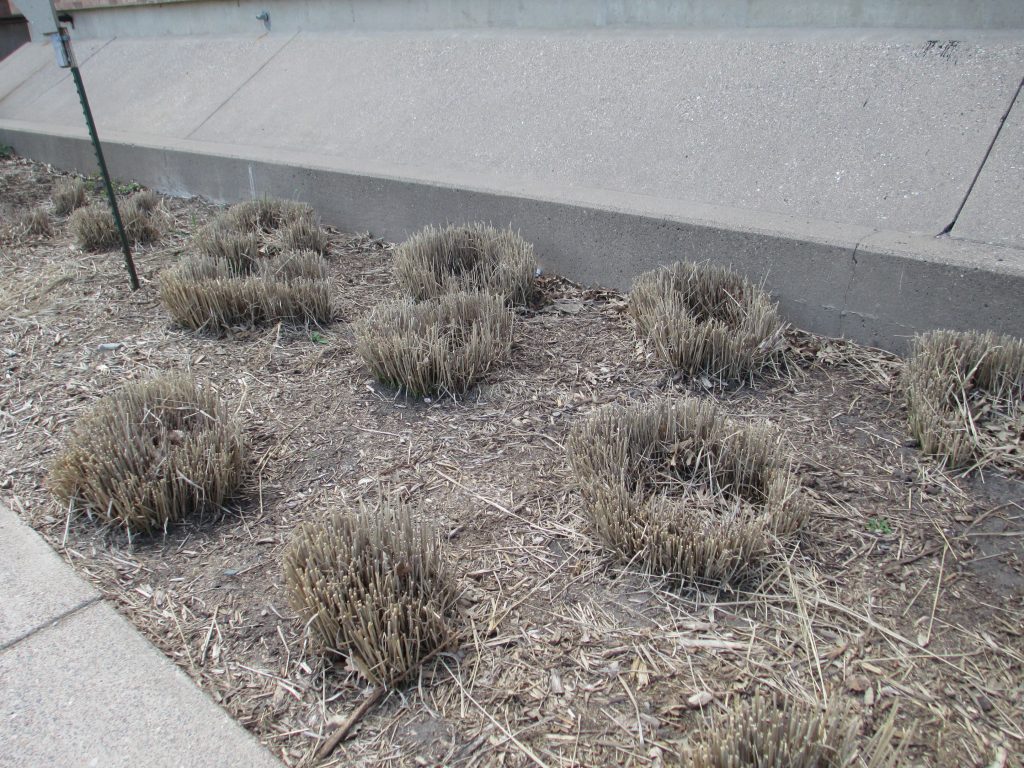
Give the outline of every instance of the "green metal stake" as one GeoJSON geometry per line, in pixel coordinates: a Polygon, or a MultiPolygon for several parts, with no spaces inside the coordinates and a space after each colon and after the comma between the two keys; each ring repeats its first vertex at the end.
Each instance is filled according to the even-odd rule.
{"type": "Polygon", "coordinates": [[[82,78],[72,52],[66,29],[61,26],[58,30],[60,42],[65,51],[72,75],[79,97],[112,214],[119,236],[132,290],[138,290],[140,285],[127,235],[123,225],[116,197],[106,164],[82,78]]]}

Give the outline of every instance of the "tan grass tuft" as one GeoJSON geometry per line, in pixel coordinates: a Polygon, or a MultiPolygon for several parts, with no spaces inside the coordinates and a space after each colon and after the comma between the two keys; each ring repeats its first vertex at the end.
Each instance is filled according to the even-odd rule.
{"type": "Polygon", "coordinates": [[[511,346],[512,315],[498,296],[477,292],[449,294],[420,303],[403,300],[380,305],[355,324],[357,351],[380,382],[418,396],[436,393],[455,395],[462,394],[507,355],[511,346]]]}
{"type": "Polygon", "coordinates": [[[200,255],[186,258],[161,275],[161,297],[177,324],[191,329],[221,331],[238,326],[256,326],[280,322],[329,324],[333,315],[326,261],[322,255],[328,249],[328,235],[320,228],[314,210],[305,203],[264,198],[241,203],[229,208],[199,230],[193,240],[200,255]],[[307,248],[285,247],[300,244],[312,246],[307,248]]]}
{"type": "Polygon", "coordinates": [[[49,481],[52,492],[65,502],[73,500],[103,521],[117,521],[133,532],[154,532],[197,512],[220,507],[242,482],[247,456],[247,447],[240,428],[214,393],[200,388],[189,377],[173,376],[128,385],[103,399],[78,420],[51,469],[49,481]]]}
{"type": "Polygon", "coordinates": [[[624,559],[657,574],[703,586],[724,586],[745,579],[768,557],[779,551],[781,541],[799,531],[809,510],[790,468],[791,459],[776,433],[766,425],[743,425],[724,416],[711,401],[686,398],[627,407],[613,404],[600,409],[574,427],[568,441],[569,456],[584,498],[586,511],[598,536],[624,559]]]}
{"type": "Polygon", "coordinates": [[[404,242],[396,249],[394,263],[395,275],[400,287],[415,300],[436,298],[446,293],[480,291],[495,294],[510,304],[526,304],[531,300],[535,289],[536,263],[532,246],[511,229],[498,229],[488,225],[477,223],[465,226],[427,227],[404,242]]]}
{"type": "Polygon", "coordinates": [[[227,260],[237,272],[250,271],[261,258],[272,256],[283,251],[314,251],[322,255],[328,253],[329,237],[321,227],[315,212],[307,203],[267,198],[263,198],[235,204],[198,230],[193,240],[200,254],[213,259],[227,260]]]}
{"type": "Polygon", "coordinates": [[[111,249],[118,245],[118,237],[113,218],[109,210],[99,204],[93,204],[74,210],[69,220],[70,227],[75,236],[77,242],[82,249],[89,251],[99,251],[111,249]]]}
{"type": "Polygon", "coordinates": [[[156,193],[151,190],[142,190],[135,193],[128,199],[128,203],[140,212],[151,213],[155,211],[159,205],[160,197],[156,193]]]}
{"type": "Polygon", "coordinates": [[[309,251],[285,252],[257,262],[255,268],[235,269],[229,261],[197,256],[184,258],[178,264],[163,272],[160,279],[160,296],[175,322],[189,329],[221,331],[234,327],[250,327],[280,322],[328,324],[332,319],[333,309],[326,263],[321,255],[309,251]]]}
{"type": "Polygon", "coordinates": [[[701,744],[690,755],[689,768],[852,768],[857,765],[872,768],[896,768],[902,758],[902,749],[893,747],[892,722],[882,728],[870,742],[862,755],[857,745],[859,722],[840,706],[833,706],[825,711],[816,711],[788,700],[756,696],[750,702],[738,702],[725,716],[717,718],[713,725],[702,727],[701,744]]]}
{"type": "Polygon", "coordinates": [[[982,466],[991,462],[1024,471],[1024,341],[1007,335],[939,330],[915,337],[904,375],[910,430],[926,454],[935,455],[950,467],[982,466]]]}
{"type": "Polygon", "coordinates": [[[413,521],[407,508],[386,503],[378,510],[365,508],[336,510],[321,521],[302,524],[285,554],[284,574],[291,601],[315,640],[329,654],[346,657],[370,683],[389,687],[405,681],[426,658],[451,646],[456,634],[452,626],[457,592],[443,561],[437,533],[413,521]]]}
{"type": "Polygon", "coordinates": [[[215,221],[204,226],[196,233],[194,241],[198,252],[208,258],[226,262],[233,272],[240,274],[248,273],[253,269],[260,257],[260,236],[256,231],[239,232],[232,226],[222,221],[215,221]]]}
{"type": "Polygon", "coordinates": [[[320,254],[326,254],[329,247],[329,238],[326,231],[322,228],[313,216],[300,218],[284,225],[280,230],[280,246],[283,250],[302,251],[313,251],[320,254]]]}
{"type": "Polygon", "coordinates": [[[156,209],[159,199],[155,194],[149,191],[144,191],[135,194],[130,197],[121,205],[120,209],[122,220],[127,236],[132,243],[140,244],[148,244],[156,241],[161,237],[161,232],[152,215],[156,209]]]}
{"type": "MultiPolygon", "coordinates": [[[[119,247],[120,241],[113,215],[106,204],[99,203],[76,209],[69,218],[69,224],[80,247],[87,251],[100,251],[109,250],[119,247]]],[[[134,196],[118,204],[123,225],[129,241],[133,243],[150,243],[159,239],[161,233],[153,219],[151,209],[147,209],[145,201],[134,196]]]]}
{"type": "Polygon", "coordinates": [[[52,197],[55,215],[66,216],[75,210],[87,205],[87,188],[83,179],[75,177],[58,178],[52,197]]]}
{"type": "Polygon", "coordinates": [[[16,226],[16,230],[19,235],[27,237],[47,237],[53,234],[53,226],[49,215],[46,209],[41,207],[37,207],[24,212],[19,218],[16,226]]]}
{"type": "Polygon", "coordinates": [[[269,198],[261,198],[236,204],[227,209],[217,220],[224,224],[232,226],[239,232],[261,232],[267,235],[285,226],[304,219],[315,223],[315,211],[310,205],[301,202],[269,198]]]}
{"type": "Polygon", "coordinates": [[[762,290],[732,270],[703,263],[677,262],[671,266],[659,268],[639,275],[635,280],[629,298],[629,309],[641,333],[656,354],[669,365],[690,375],[704,375],[723,380],[738,380],[760,371],[773,362],[783,346],[785,325],[778,316],[776,307],[762,290]]]}

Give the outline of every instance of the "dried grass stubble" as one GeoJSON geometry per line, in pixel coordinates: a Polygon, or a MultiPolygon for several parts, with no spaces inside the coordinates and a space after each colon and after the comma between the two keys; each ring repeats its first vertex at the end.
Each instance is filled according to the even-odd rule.
{"type": "Polygon", "coordinates": [[[280,322],[328,324],[334,316],[326,261],[317,252],[284,252],[268,259],[261,260],[251,269],[235,269],[229,261],[200,256],[186,257],[173,267],[163,272],[160,279],[161,300],[177,324],[193,330],[223,331],[233,327],[251,327],[280,322]]]}
{"type": "Polygon", "coordinates": [[[510,305],[526,305],[534,296],[537,265],[532,246],[511,229],[500,229],[479,223],[464,226],[426,227],[398,246],[394,259],[394,272],[399,286],[414,300],[436,298],[448,293],[482,291],[499,296],[510,305]]]}
{"type": "Polygon", "coordinates": [[[260,259],[260,235],[256,232],[239,232],[233,227],[222,222],[214,221],[204,226],[196,233],[194,241],[199,254],[209,259],[225,262],[233,273],[242,274],[252,271],[260,259]]]}
{"type": "Polygon", "coordinates": [[[703,725],[701,742],[689,756],[688,768],[851,768],[857,764],[873,768],[895,768],[903,758],[903,741],[899,747],[893,747],[894,733],[892,718],[880,728],[861,753],[857,744],[858,721],[841,705],[833,705],[823,712],[787,700],[757,695],[750,702],[740,701],[724,716],[716,718],[714,725],[703,725]]]}
{"type": "Polygon", "coordinates": [[[328,253],[329,237],[320,225],[314,209],[307,204],[293,201],[264,198],[235,204],[198,230],[195,236],[195,244],[200,253],[210,258],[227,260],[237,271],[250,271],[263,255],[272,256],[283,251],[314,251],[322,255],[328,253]]]}
{"type": "Polygon", "coordinates": [[[377,380],[419,397],[435,393],[458,395],[483,378],[493,367],[507,356],[511,347],[513,317],[500,298],[489,294],[477,292],[449,294],[420,303],[404,300],[379,305],[355,324],[356,349],[377,380]]]}
{"type": "Polygon", "coordinates": [[[327,254],[329,247],[329,238],[327,233],[313,217],[303,217],[285,225],[279,231],[280,248],[284,250],[299,251],[313,251],[320,254],[327,254]]]}
{"type": "Polygon", "coordinates": [[[47,237],[53,234],[53,226],[49,215],[46,209],[41,207],[37,207],[25,212],[19,217],[16,227],[17,234],[26,237],[47,237]]]}
{"type": "Polygon", "coordinates": [[[963,332],[940,330],[915,337],[904,374],[904,383],[911,434],[918,440],[924,453],[937,456],[951,468],[992,462],[1024,471],[1024,340],[991,332],[963,332]]]}
{"type": "Polygon", "coordinates": [[[120,522],[131,532],[154,532],[199,511],[218,508],[240,487],[247,465],[248,447],[240,427],[217,396],[208,389],[200,389],[191,378],[173,376],[129,384],[100,401],[75,423],[65,446],[52,465],[49,481],[52,492],[65,502],[74,501],[104,522],[120,522]]]}
{"type": "Polygon", "coordinates": [[[252,327],[278,322],[328,324],[334,313],[324,255],[329,249],[329,237],[319,224],[314,210],[306,203],[264,198],[240,203],[223,212],[196,233],[194,240],[198,255],[188,257],[161,275],[161,297],[176,323],[190,329],[220,332],[233,327],[252,327]]]}
{"type": "Polygon", "coordinates": [[[746,579],[791,536],[801,528],[809,513],[809,505],[790,470],[791,458],[777,434],[766,425],[744,425],[725,417],[711,401],[686,398],[679,400],[666,399],[639,406],[610,405],[602,408],[573,427],[568,442],[569,457],[584,498],[586,511],[598,536],[623,558],[657,574],[701,586],[733,586],[746,579]]]}
{"type": "Polygon", "coordinates": [[[303,219],[314,221],[316,214],[311,205],[302,202],[265,197],[235,204],[222,213],[217,219],[233,226],[237,231],[244,232],[256,231],[267,234],[303,219]]]}
{"type": "MultiPolygon", "coordinates": [[[[69,219],[69,225],[80,247],[88,251],[101,251],[114,249],[120,245],[120,238],[112,213],[107,205],[96,203],[74,210],[69,219]]],[[[153,215],[156,206],[151,204],[151,192],[135,194],[118,205],[128,242],[146,244],[159,240],[161,233],[153,215]]]]}
{"type": "Polygon", "coordinates": [[[360,505],[357,509],[337,509],[321,521],[304,523],[297,531],[285,555],[284,574],[291,601],[317,643],[328,654],[344,656],[370,683],[391,687],[404,681],[428,657],[451,646],[456,637],[454,618],[457,595],[455,584],[444,563],[437,533],[413,520],[407,507],[383,502],[379,510],[360,505]]]}
{"type": "Polygon", "coordinates": [[[690,375],[705,375],[726,380],[739,380],[759,372],[775,362],[784,345],[785,325],[778,316],[777,307],[761,289],[732,270],[703,263],[676,262],[672,265],[643,273],[636,278],[629,296],[629,310],[642,334],[658,356],[668,364],[690,375]]]}
{"type": "Polygon", "coordinates": [[[66,216],[75,210],[86,205],[88,201],[86,184],[83,179],[76,177],[58,178],[51,198],[55,214],[59,216],[66,216]]]}

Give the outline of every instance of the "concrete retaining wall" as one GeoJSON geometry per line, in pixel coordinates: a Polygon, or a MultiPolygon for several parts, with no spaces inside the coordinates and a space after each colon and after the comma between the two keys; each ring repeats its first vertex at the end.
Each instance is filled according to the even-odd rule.
{"type": "MultiPolygon", "coordinates": [[[[704,206],[678,207],[677,202],[625,196],[580,198],[574,203],[414,179],[351,172],[320,157],[285,151],[242,154],[232,147],[185,140],[153,144],[137,137],[110,134],[105,143],[109,163],[115,174],[172,194],[198,194],[224,203],[265,195],[292,197],[311,202],[330,224],[398,239],[429,223],[479,220],[512,224],[533,242],[544,268],[582,282],[626,289],[637,272],[681,258],[706,259],[729,264],[764,283],[777,299],[786,318],[798,326],[828,335],[843,336],[871,345],[903,352],[912,333],[936,327],[988,328],[1024,337],[1024,255],[1016,249],[923,237],[704,206]]],[[[1,121],[0,138],[24,154],[62,167],[90,171],[94,166],[91,148],[81,131],[47,132],[39,126],[1,121]]]]}

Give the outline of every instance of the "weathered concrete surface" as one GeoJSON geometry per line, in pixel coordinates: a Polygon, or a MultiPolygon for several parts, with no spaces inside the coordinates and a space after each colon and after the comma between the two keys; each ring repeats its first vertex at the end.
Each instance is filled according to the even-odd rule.
{"type": "Polygon", "coordinates": [[[105,768],[152,766],[156,768],[281,768],[277,761],[118,614],[5,505],[0,503],[0,764],[0,768],[24,768],[28,766],[95,766],[105,768]]]}
{"type": "MultiPolygon", "coordinates": [[[[501,189],[523,181],[542,187],[605,190],[935,235],[951,221],[1024,71],[1024,42],[996,38],[935,44],[922,38],[865,39],[845,33],[826,36],[792,32],[787,39],[744,34],[613,32],[579,34],[468,32],[239,38],[170,39],[79,44],[84,73],[99,128],[167,138],[322,153],[388,171],[395,167],[422,177],[461,174],[501,189]]],[[[43,67],[0,102],[0,117],[76,127],[82,119],[71,82],[54,67],[43,67]]],[[[0,64],[0,85],[25,76],[0,64]]]]}
{"type": "MultiPolygon", "coordinates": [[[[82,63],[83,77],[86,81],[90,104],[101,128],[144,126],[147,132],[167,136],[186,136],[234,94],[239,84],[248,81],[288,40],[282,37],[195,40],[180,38],[160,42],[157,62],[151,42],[136,40],[114,41],[82,63]]],[[[82,111],[71,81],[67,79],[48,92],[34,87],[26,89],[23,100],[9,105],[7,98],[0,103],[0,114],[12,112],[56,125],[79,125],[82,121],[82,111]]],[[[35,79],[61,72],[51,62],[35,79]]]]}
{"type": "MultiPolygon", "coordinates": [[[[113,132],[107,136],[107,158],[115,173],[176,195],[187,191],[226,203],[261,195],[293,197],[311,202],[332,225],[398,239],[429,223],[480,220],[514,224],[536,247],[539,260],[546,270],[583,282],[625,289],[639,271],[682,258],[726,263],[764,283],[779,301],[784,316],[797,326],[828,335],[842,335],[867,344],[903,352],[912,333],[933,328],[995,328],[1024,337],[1024,254],[1018,249],[883,232],[863,227],[603,191],[561,190],[550,196],[526,184],[512,193],[487,188],[460,177],[438,180],[355,171],[324,155],[261,150],[183,140],[150,143],[145,138],[113,132]]],[[[25,154],[68,168],[91,169],[91,151],[82,131],[46,132],[42,126],[0,121],[0,138],[25,154]]]]}
{"type": "Polygon", "coordinates": [[[955,237],[1008,245],[1024,248],[1024,92],[1016,101],[969,198],[952,232],[955,237]]]}
{"type": "Polygon", "coordinates": [[[855,339],[873,335],[883,347],[901,351],[914,333],[933,328],[992,330],[1024,338],[1024,251],[1014,248],[963,242],[947,237],[923,237],[891,232],[877,232],[860,241],[853,259],[853,274],[844,297],[845,320],[840,334],[855,339]]]}
{"type": "Polygon", "coordinates": [[[779,0],[645,0],[641,3],[618,0],[440,0],[303,0],[223,0],[219,2],[175,3],[87,11],[73,10],[78,31],[87,36],[129,36],[243,34],[264,30],[264,24],[255,17],[264,10],[270,13],[270,28],[277,32],[314,31],[515,28],[540,29],[584,29],[618,27],[711,29],[811,27],[828,28],[1008,29],[1024,27],[1024,6],[1017,0],[928,0],[924,3],[890,0],[818,0],[814,2],[779,0]]]}
{"type": "MultiPolygon", "coordinates": [[[[4,94],[0,102],[0,115],[28,112],[33,114],[44,109],[53,101],[69,106],[77,104],[77,96],[68,70],[58,68],[54,62],[54,54],[49,45],[32,44],[24,46],[0,63],[0,94],[4,94]],[[33,73],[22,80],[17,79],[26,69],[33,73]],[[14,76],[8,77],[9,68],[14,70],[14,76]]],[[[75,53],[82,70],[86,69],[95,54],[107,46],[108,40],[85,40],[75,45],[75,53]]],[[[81,120],[81,106],[77,111],[81,120]]]]}
{"type": "Polygon", "coordinates": [[[282,765],[141,636],[108,605],[100,603],[84,609],[0,652],[0,743],[0,766],[14,768],[29,766],[94,766],[104,768],[278,768],[282,765]]]}
{"type": "Polygon", "coordinates": [[[56,69],[53,63],[53,52],[45,46],[34,44],[21,46],[17,51],[17,55],[5,58],[0,66],[0,102],[4,101],[11,93],[20,88],[38,72],[48,65],[52,69],[56,69]]]}
{"type": "Polygon", "coordinates": [[[476,33],[452,36],[348,37],[342,43],[335,37],[298,36],[191,137],[199,140],[355,156],[423,170],[438,168],[496,179],[523,179],[542,184],[612,190],[935,235],[950,221],[1024,70],[1024,44],[932,46],[925,42],[779,41],[682,35],[499,35],[476,33]]]}
{"type": "Polygon", "coordinates": [[[4,505],[0,503],[0,650],[49,623],[99,598],[98,592],[75,576],[73,572],[36,533],[4,505]]]}

